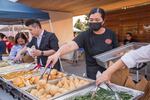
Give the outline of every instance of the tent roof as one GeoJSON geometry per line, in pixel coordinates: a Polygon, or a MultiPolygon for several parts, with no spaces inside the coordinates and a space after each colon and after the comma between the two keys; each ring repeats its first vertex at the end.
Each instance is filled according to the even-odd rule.
{"type": "Polygon", "coordinates": [[[42,9],[48,11],[52,11],[65,12],[72,13],[74,16],[79,15],[88,14],[91,9],[92,8],[96,7],[100,7],[104,9],[106,11],[108,11],[123,10],[123,8],[127,9],[131,7],[131,8],[133,7],[137,7],[141,5],[141,6],[144,5],[148,5],[150,4],[150,0],[18,0],[18,2],[28,5],[32,7],[42,9]]]}
{"type": "Polygon", "coordinates": [[[6,0],[0,0],[0,24],[4,24],[7,23],[9,24],[14,22],[15,23],[19,21],[17,20],[23,20],[35,18],[41,20],[48,20],[49,18],[49,14],[45,12],[38,10],[40,9],[35,9],[27,6],[23,4],[13,2],[6,0]]]}

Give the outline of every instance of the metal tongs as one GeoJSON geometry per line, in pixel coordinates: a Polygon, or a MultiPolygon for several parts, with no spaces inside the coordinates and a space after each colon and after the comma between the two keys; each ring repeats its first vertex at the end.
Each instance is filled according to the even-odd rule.
{"type": "Polygon", "coordinates": [[[100,85],[97,85],[95,91],[92,92],[91,100],[92,99],[96,96],[96,94],[98,89],[100,85]]]}
{"type": "MultiPolygon", "coordinates": [[[[116,100],[122,100],[117,92],[116,92],[112,89],[108,83],[103,83],[114,93],[115,97],[116,100]]],[[[92,100],[96,95],[97,91],[100,85],[96,86],[95,92],[94,90],[91,97],[92,100]]]]}
{"type": "Polygon", "coordinates": [[[117,92],[113,90],[109,84],[107,83],[103,83],[114,93],[115,97],[116,100],[122,100],[117,92]]]}
{"type": "Polygon", "coordinates": [[[45,74],[47,69],[49,68],[49,71],[46,82],[48,82],[48,81],[52,67],[51,68],[51,64],[50,64],[43,70],[45,71],[41,74],[40,79],[42,79],[44,75],[45,74]]]}
{"type": "MultiPolygon", "coordinates": [[[[38,69],[42,67],[41,64],[38,64],[33,68],[29,70],[32,71],[36,69],[38,69]]],[[[32,63],[31,62],[31,64],[32,64],[32,63]]]]}

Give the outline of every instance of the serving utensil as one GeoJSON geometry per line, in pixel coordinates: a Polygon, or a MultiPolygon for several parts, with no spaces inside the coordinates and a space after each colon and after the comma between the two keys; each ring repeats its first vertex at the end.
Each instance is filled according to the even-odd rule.
{"type": "Polygon", "coordinates": [[[122,100],[117,92],[113,90],[109,84],[108,83],[104,83],[113,93],[115,95],[115,99],[118,100],[122,100]]]}

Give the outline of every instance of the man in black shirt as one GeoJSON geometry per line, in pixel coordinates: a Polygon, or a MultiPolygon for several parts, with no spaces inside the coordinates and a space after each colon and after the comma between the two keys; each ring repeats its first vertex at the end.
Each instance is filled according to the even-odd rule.
{"type": "MultiPolygon", "coordinates": [[[[34,47],[37,49],[33,50],[32,55],[33,56],[35,57],[36,56],[38,61],[36,62],[42,66],[45,66],[46,64],[46,63],[48,56],[52,55],[53,54],[57,51],[59,47],[58,44],[58,40],[54,33],[48,32],[42,29],[41,26],[40,22],[38,20],[32,19],[31,20],[27,20],[25,24],[28,28],[30,31],[32,35],[33,36],[31,41],[18,53],[15,59],[16,60],[20,59],[22,53],[26,52],[27,51],[27,47],[31,48],[32,46],[36,46],[34,47]]],[[[58,69],[59,71],[60,69],[60,67],[59,62],[57,62],[54,68],[58,69]]]]}
{"type": "Polygon", "coordinates": [[[85,52],[86,60],[86,67],[87,77],[91,78],[92,79],[96,79],[96,75],[97,71],[101,71],[102,72],[106,69],[101,66],[98,65],[96,61],[93,57],[94,56],[98,54],[103,53],[106,51],[110,50],[116,47],[117,47],[118,43],[116,39],[115,33],[108,29],[103,27],[104,22],[105,14],[104,10],[100,8],[95,8],[91,10],[89,14],[89,29],[86,31],[79,34],[74,40],[67,44],[63,46],[53,55],[48,58],[47,64],[46,66],[50,63],[55,64],[59,57],[60,56],[69,52],[75,50],[79,48],[83,48],[85,52]]]}

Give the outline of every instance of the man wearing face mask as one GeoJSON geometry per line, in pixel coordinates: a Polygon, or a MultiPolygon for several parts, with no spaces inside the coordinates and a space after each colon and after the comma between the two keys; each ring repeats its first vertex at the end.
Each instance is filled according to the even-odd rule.
{"type": "Polygon", "coordinates": [[[91,10],[89,14],[89,29],[86,31],[81,33],[75,38],[70,42],[65,45],[64,45],[53,55],[49,56],[48,60],[47,61],[46,68],[50,62],[53,66],[56,63],[59,57],[60,56],[67,53],[75,50],[79,48],[84,48],[86,59],[86,67],[87,77],[92,79],[96,79],[96,75],[97,71],[103,72],[106,69],[103,67],[98,65],[96,61],[93,57],[94,56],[98,54],[103,53],[112,49],[118,46],[118,43],[116,38],[115,33],[108,29],[103,26],[104,22],[105,14],[104,10],[100,8],[95,8],[91,10]]]}

